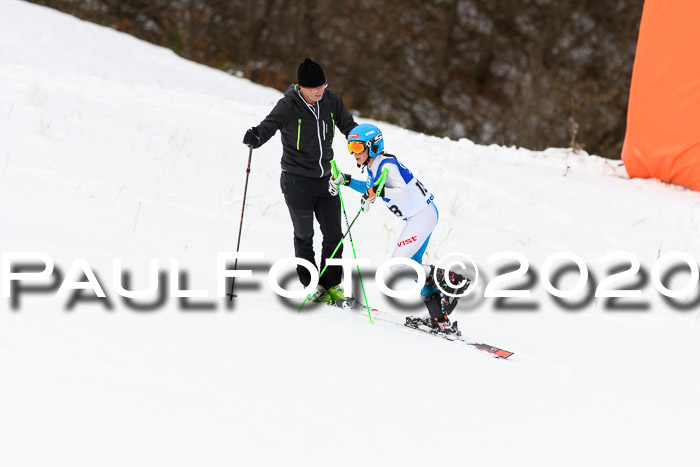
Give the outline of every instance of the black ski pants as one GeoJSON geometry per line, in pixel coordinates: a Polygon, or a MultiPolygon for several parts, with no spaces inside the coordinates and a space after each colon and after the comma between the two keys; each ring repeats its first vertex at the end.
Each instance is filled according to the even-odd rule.
{"type": "MultiPolygon", "coordinates": [[[[295,256],[307,260],[316,266],[315,255],[313,247],[314,225],[314,215],[318,222],[323,236],[322,245],[320,272],[325,265],[325,260],[329,258],[342,238],[340,197],[331,195],[328,190],[330,175],[320,178],[310,178],[282,171],[280,183],[292,221],[294,230],[294,242],[295,256]]],[[[329,266],[319,280],[319,284],[327,289],[340,283],[342,278],[342,266],[329,266]]],[[[300,282],[306,287],[311,281],[310,274],[304,266],[297,266],[297,272],[300,282]]],[[[333,258],[341,258],[343,249],[342,244],[333,258]]]]}

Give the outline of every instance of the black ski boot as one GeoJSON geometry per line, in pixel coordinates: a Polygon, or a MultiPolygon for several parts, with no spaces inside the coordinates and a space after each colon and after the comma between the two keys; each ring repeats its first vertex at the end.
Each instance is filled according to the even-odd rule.
{"type": "MultiPolygon", "coordinates": [[[[426,285],[438,288],[455,295],[461,295],[466,291],[470,284],[470,280],[455,272],[450,271],[446,274],[445,269],[437,268],[431,265],[431,270],[429,276],[426,280],[426,285]]],[[[446,316],[450,314],[455,308],[460,297],[458,296],[454,297],[446,295],[440,290],[435,294],[439,294],[441,312],[446,316]]],[[[430,311],[430,306],[427,305],[430,311]]]]}
{"type": "Polygon", "coordinates": [[[417,328],[421,325],[429,329],[435,329],[440,327],[433,323],[435,323],[444,321],[447,317],[442,312],[440,304],[440,296],[439,292],[436,292],[431,295],[423,298],[424,303],[429,313],[429,317],[425,318],[407,316],[405,325],[411,327],[417,328]]]}
{"type": "Polygon", "coordinates": [[[426,324],[437,332],[442,332],[448,334],[456,334],[457,336],[461,335],[457,327],[457,322],[451,323],[446,313],[445,314],[441,305],[442,300],[440,292],[436,292],[427,297],[424,297],[424,302],[430,314],[430,318],[426,324]]]}

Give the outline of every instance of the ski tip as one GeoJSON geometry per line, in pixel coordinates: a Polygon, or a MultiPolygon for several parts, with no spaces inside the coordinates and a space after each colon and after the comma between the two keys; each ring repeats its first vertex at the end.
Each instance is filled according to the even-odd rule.
{"type": "Polygon", "coordinates": [[[493,355],[497,358],[506,359],[514,354],[515,353],[503,350],[499,350],[493,353],[493,355]]]}
{"type": "Polygon", "coordinates": [[[494,356],[494,357],[499,358],[506,359],[515,353],[508,351],[495,347],[485,344],[481,344],[473,343],[469,345],[471,345],[479,349],[487,352],[494,356]]]}

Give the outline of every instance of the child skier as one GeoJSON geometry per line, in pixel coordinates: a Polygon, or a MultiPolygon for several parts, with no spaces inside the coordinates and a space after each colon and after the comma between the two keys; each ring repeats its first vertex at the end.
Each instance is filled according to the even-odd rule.
{"type": "MultiPolygon", "coordinates": [[[[422,265],[426,273],[426,282],[420,293],[430,314],[430,321],[417,318],[407,318],[407,325],[426,324],[432,326],[436,331],[459,334],[456,323],[450,323],[448,316],[456,306],[458,299],[441,293],[437,286],[455,295],[461,295],[467,288],[470,282],[459,274],[450,271],[446,276],[445,270],[421,263],[426,250],[428,242],[438,220],[438,211],[434,201],[434,197],[418,179],[393,155],[385,154],[383,136],[379,128],[370,124],[361,124],[350,131],[347,138],[349,150],[362,170],[367,169],[368,175],[366,182],[354,179],[348,174],[339,173],[335,179],[331,178],[328,189],[332,195],[336,196],[340,185],[347,186],[363,194],[361,202],[362,210],[367,211],[378,196],[385,202],[390,211],[406,222],[391,258],[403,257],[411,259],[422,265]],[[388,169],[386,180],[381,192],[375,192],[376,184],[384,169],[388,169]]],[[[405,265],[396,265],[390,269],[395,274],[411,269],[405,265]]]]}

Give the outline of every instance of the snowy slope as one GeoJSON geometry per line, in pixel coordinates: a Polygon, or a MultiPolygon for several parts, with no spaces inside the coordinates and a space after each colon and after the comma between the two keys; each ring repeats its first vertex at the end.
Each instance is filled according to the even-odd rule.
{"type": "MultiPolygon", "coordinates": [[[[467,336],[517,352],[506,362],[380,321],[370,325],[366,315],[308,305],[297,314],[298,301],[281,300],[267,285],[267,271],[274,262],[292,255],[292,227],[279,188],[279,137],[254,152],[241,250],[265,252],[251,279],[240,279],[233,309],[216,296],[216,252],[235,250],[248,151],[240,142],[245,129],[262,120],[281,93],[180,59],[171,52],[42,7],[13,0],[0,0],[0,252],[36,251],[51,255],[62,280],[77,259],[85,258],[109,299],[73,302],[52,292],[20,292],[19,303],[0,298],[0,466],[428,465],[696,465],[698,455],[700,338],[696,287],[673,307],[658,294],[651,279],[656,258],[673,250],[700,258],[700,194],[653,181],[629,180],[619,162],[559,149],[536,152],[429,137],[380,122],[389,152],[396,154],[435,193],[441,219],[427,252],[431,263],[457,252],[471,256],[479,267],[478,288],[454,313],[467,336]],[[617,302],[578,295],[562,306],[545,290],[539,274],[547,257],[562,250],[580,256],[590,268],[592,289],[610,273],[610,264],[600,263],[606,252],[625,251],[640,259],[643,272],[616,287],[642,290],[641,298],[617,302]],[[120,258],[136,289],[148,286],[150,257],[166,270],[174,257],[187,275],[187,289],[207,290],[209,296],[183,305],[173,296],[148,311],[126,306],[113,285],[112,259],[120,258]],[[533,280],[509,280],[503,288],[531,288],[530,298],[506,301],[526,308],[508,310],[494,298],[483,298],[485,286],[511,261],[488,262],[489,256],[502,251],[516,252],[528,259],[533,280]]],[[[358,254],[373,261],[363,274],[370,304],[400,317],[417,310],[415,301],[391,302],[378,291],[371,276],[397,242],[402,223],[377,203],[352,229],[358,254]]],[[[360,176],[340,137],[334,142],[339,167],[360,176]]],[[[678,290],[688,281],[687,266],[664,284],[678,290]]],[[[343,192],[350,216],[358,211],[358,196],[343,192]]],[[[573,287],[578,274],[567,273],[558,287],[573,287]]]]}

